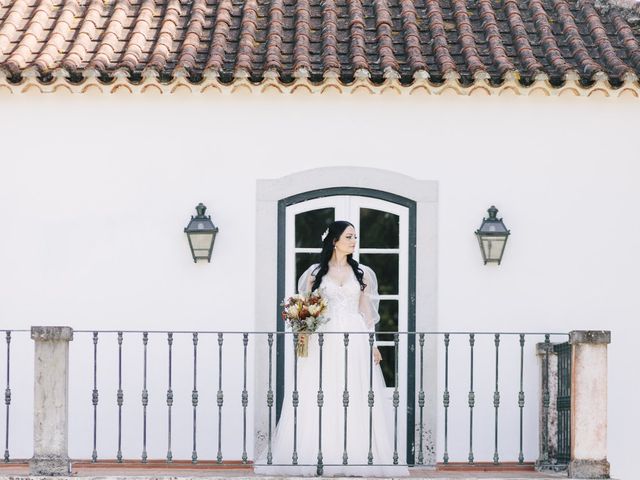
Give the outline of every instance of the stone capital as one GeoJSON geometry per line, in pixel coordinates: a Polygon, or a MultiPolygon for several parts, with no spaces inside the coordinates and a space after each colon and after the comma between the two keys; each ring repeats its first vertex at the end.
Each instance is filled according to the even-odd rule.
{"type": "Polygon", "coordinates": [[[536,355],[540,356],[544,356],[547,352],[551,355],[555,355],[556,353],[554,350],[554,343],[540,342],[536,344],[536,355]]]}
{"type": "Polygon", "coordinates": [[[71,327],[59,326],[31,326],[31,339],[35,341],[69,341],[73,340],[73,330],[71,327]]]}
{"type": "Polygon", "coordinates": [[[574,331],[569,332],[569,343],[573,345],[580,344],[609,344],[611,341],[611,331],[592,330],[588,330],[584,331],[580,330],[574,331]]]}

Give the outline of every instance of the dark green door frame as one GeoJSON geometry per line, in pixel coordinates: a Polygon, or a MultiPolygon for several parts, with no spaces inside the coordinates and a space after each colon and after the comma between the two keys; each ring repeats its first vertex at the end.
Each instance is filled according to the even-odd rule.
{"type": "MultiPolygon", "coordinates": [[[[409,213],[408,292],[408,332],[415,332],[416,318],[416,274],[416,202],[404,197],[379,190],[355,187],[334,187],[306,192],[281,199],[278,203],[277,295],[275,306],[275,315],[278,332],[284,332],[284,325],[280,313],[280,301],[284,298],[285,284],[285,260],[286,208],[292,205],[321,197],[340,196],[355,196],[375,198],[397,204],[408,208],[409,213]]],[[[406,460],[409,465],[414,464],[415,425],[415,335],[408,335],[407,407],[406,460]]],[[[284,390],[284,335],[277,335],[276,346],[276,418],[279,420],[283,402],[284,390]]]]}

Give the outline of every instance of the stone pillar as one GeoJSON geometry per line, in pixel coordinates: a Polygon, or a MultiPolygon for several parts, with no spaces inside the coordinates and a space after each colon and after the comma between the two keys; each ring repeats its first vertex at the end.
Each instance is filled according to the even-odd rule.
{"type": "Polygon", "coordinates": [[[571,460],[569,466],[569,477],[591,479],[609,478],[609,464],[607,460],[607,347],[610,342],[610,331],[571,331],[568,342],[573,346],[572,361],[571,419],[571,460]]]}
{"type": "Polygon", "coordinates": [[[536,462],[536,470],[540,471],[553,469],[556,462],[558,443],[557,420],[558,422],[557,403],[558,379],[558,360],[553,343],[545,342],[536,344],[536,353],[539,361],[541,376],[539,411],[539,456],[536,462]]]}
{"type": "Polygon", "coordinates": [[[31,327],[31,337],[35,342],[34,389],[34,454],[29,463],[30,474],[39,476],[66,475],[70,474],[70,464],[68,454],[68,385],[69,343],[73,338],[73,330],[69,327],[31,327]]]}

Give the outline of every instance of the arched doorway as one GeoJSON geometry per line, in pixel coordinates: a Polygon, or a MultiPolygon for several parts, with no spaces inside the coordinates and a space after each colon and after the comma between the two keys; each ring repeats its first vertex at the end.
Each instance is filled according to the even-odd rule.
{"type": "MultiPolygon", "coordinates": [[[[380,332],[415,332],[415,265],[416,205],[413,201],[387,192],[365,188],[341,187],[306,192],[280,200],[278,211],[278,301],[296,292],[297,280],[303,271],[316,261],[320,248],[320,235],[332,220],[343,219],[353,223],[360,237],[358,250],[354,256],[360,262],[373,268],[378,277],[379,284],[381,320],[375,329],[380,332]]],[[[382,401],[391,402],[396,385],[400,396],[397,427],[399,451],[408,463],[413,463],[415,384],[415,335],[400,334],[396,345],[393,333],[376,334],[378,347],[383,355],[382,367],[387,387],[386,396],[382,401]],[[398,374],[396,378],[396,358],[398,374]]],[[[285,345],[284,338],[279,335],[277,344],[276,409],[279,416],[283,401],[286,356],[293,353],[285,345]]],[[[276,320],[277,331],[285,330],[279,315],[276,320]]]]}

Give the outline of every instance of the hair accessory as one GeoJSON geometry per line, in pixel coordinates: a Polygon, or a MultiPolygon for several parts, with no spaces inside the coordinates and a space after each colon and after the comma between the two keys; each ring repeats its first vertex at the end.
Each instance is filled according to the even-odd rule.
{"type": "Polygon", "coordinates": [[[322,241],[324,242],[325,238],[327,237],[329,231],[328,227],[321,236],[322,241]]]}

